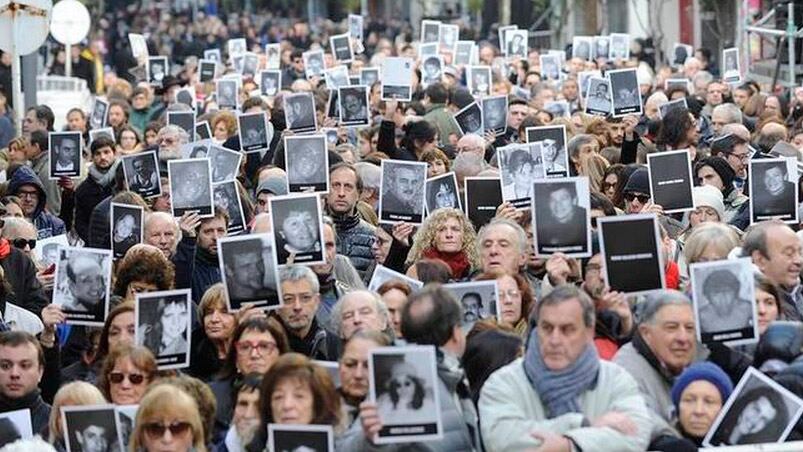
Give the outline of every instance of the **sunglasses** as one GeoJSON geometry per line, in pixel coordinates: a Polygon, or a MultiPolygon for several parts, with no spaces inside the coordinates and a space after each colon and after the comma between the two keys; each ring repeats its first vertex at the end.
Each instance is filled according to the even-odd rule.
{"type": "Polygon", "coordinates": [[[135,385],[139,385],[144,382],[145,376],[141,374],[126,374],[119,372],[112,372],[109,376],[110,382],[114,384],[119,384],[123,382],[123,380],[127,378],[131,384],[135,385]]]}
{"type": "Polygon", "coordinates": [[[191,427],[190,422],[174,422],[168,425],[156,422],[151,423],[147,423],[144,425],[144,429],[147,435],[153,439],[162,438],[167,430],[169,430],[172,436],[182,436],[188,432],[191,427]]]}
{"type": "Polygon", "coordinates": [[[624,198],[627,202],[631,202],[636,199],[642,204],[646,203],[651,199],[651,195],[645,195],[643,194],[637,195],[633,193],[626,193],[628,194],[624,194],[624,198]]]}
{"type": "Polygon", "coordinates": [[[32,239],[28,240],[22,238],[18,238],[11,241],[15,248],[24,249],[27,245],[31,250],[35,249],[37,240],[36,239],[32,239]]]}
{"type": "Polygon", "coordinates": [[[394,388],[405,387],[409,387],[413,385],[413,382],[408,379],[401,380],[403,381],[395,380],[391,381],[390,386],[394,388]]]}

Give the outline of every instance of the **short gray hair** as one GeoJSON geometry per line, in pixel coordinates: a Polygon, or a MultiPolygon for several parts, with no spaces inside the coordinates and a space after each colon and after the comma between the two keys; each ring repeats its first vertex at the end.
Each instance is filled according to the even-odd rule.
{"type": "Polygon", "coordinates": [[[34,224],[25,218],[13,217],[6,217],[4,220],[4,225],[2,229],[2,238],[17,238],[21,236],[24,229],[28,228],[32,230],[35,238],[37,234],[37,229],[34,224]]]}
{"type": "Polygon", "coordinates": [[[163,127],[158,131],[157,136],[157,141],[166,135],[175,135],[178,137],[178,141],[179,145],[187,144],[189,141],[189,134],[185,130],[180,127],[176,125],[171,124],[163,127]]]}
{"type": "Polygon", "coordinates": [[[377,192],[379,191],[381,178],[381,170],[377,165],[367,162],[356,162],[354,166],[360,179],[362,180],[364,189],[366,188],[375,190],[377,192]]]}
{"type": "Polygon", "coordinates": [[[343,306],[349,297],[365,294],[369,296],[375,310],[385,321],[386,325],[390,325],[390,314],[387,307],[378,294],[372,291],[363,289],[359,290],[355,290],[347,293],[341,297],[334,306],[331,313],[330,329],[340,338],[342,330],[341,327],[342,322],[343,306]]]}
{"type": "Polygon", "coordinates": [[[581,304],[584,325],[588,328],[593,328],[595,323],[596,313],[593,301],[584,291],[573,285],[569,284],[564,284],[555,288],[536,304],[530,323],[534,328],[537,324],[541,309],[546,306],[554,306],[570,300],[576,299],[581,304]]]}
{"type": "Polygon", "coordinates": [[[662,290],[647,297],[646,300],[638,305],[636,320],[638,325],[647,324],[654,324],[655,318],[658,312],[665,306],[680,305],[692,306],[692,301],[684,294],[676,290],[662,290]]]}
{"type": "Polygon", "coordinates": [[[524,229],[517,223],[511,220],[504,218],[494,218],[480,229],[477,239],[477,250],[481,255],[482,249],[482,244],[486,235],[487,235],[491,228],[498,226],[507,226],[513,229],[517,239],[519,251],[522,254],[527,254],[527,235],[524,229]]]}
{"type": "Polygon", "coordinates": [[[579,154],[580,148],[584,145],[591,143],[597,140],[597,138],[590,134],[578,134],[570,139],[567,146],[568,152],[570,158],[577,158],[579,154]]]}
{"type": "Polygon", "coordinates": [[[732,103],[724,103],[715,107],[712,111],[712,116],[718,113],[724,114],[727,118],[728,123],[738,124],[742,124],[742,112],[738,106],[732,103]]]}
{"type": "Polygon", "coordinates": [[[319,293],[320,287],[318,279],[314,272],[309,267],[301,265],[290,265],[279,268],[279,278],[280,284],[286,281],[294,282],[304,280],[310,284],[311,288],[314,293],[319,293]]]}

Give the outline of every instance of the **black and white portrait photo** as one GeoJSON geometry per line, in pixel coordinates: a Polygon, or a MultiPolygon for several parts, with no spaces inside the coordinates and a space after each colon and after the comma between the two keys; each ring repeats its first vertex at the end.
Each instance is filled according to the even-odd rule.
{"type": "MultiPolygon", "coordinates": [[[[589,91],[590,81],[591,77],[603,78],[601,71],[597,70],[593,70],[589,71],[583,71],[579,72],[577,76],[578,84],[578,89],[580,97],[585,100],[589,91]]],[[[610,92],[610,88],[608,91],[610,92]]]]}
{"type": "Polygon", "coordinates": [[[444,54],[449,54],[454,55],[455,51],[455,47],[459,38],[459,26],[450,24],[440,24],[439,47],[439,53],[444,54]]]}
{"type": "Polygon", "coordinates": [[[542,79],[554,81],[560,80],[561,76],[561,63],[559,55],[553,54],[543,54],[539,56],[541,68],[542,79]]]}
{"type": "Polygon", "coordinates": [[[593,54],[593,38],[589,36],[574,36],[572,42],[572,58],[578,58],[585,61],[588,61],[592,60],[593,54]]]}
{"type": "Polygon", "coordinates": [[[420,43],[418,50],[418,59],[421,60],[425,59],[426,57],[438,55],[438,51],[439,45],[436,41],[432,43],[420,43]]]}
{"type": "Polygon", "coordinates": [[[610,49],[610,38],[607,36],[594,36],[593,39],[594,59],[609,59],[610,49]]]}
{"type": "Polygon", "coordinates": [[[629,59],[630,53],[630,34],[615,33],[610,34],[610,46],[609,59],[614,60],[625,60],[629,59]]]}
{"type": "Polygon", "coordinates": [[[672,66],[676,67],[680,67],[684,65],[686,59],[694,56],[694,51],[692,46],[690,45],[679,43],[675,43],[673,46],[672,66]]]}
{"type": "Polygon", "coordinates": [[[107,138],[114,142],[116,141],[113,127],[105,127],[100,129],[90,130],[89,133],[89,141],[88,146],[91,146],[92,142],[96,139],[102,136],[107,138]]]}
{"type": "Polygon", "coordinates": [[[369,360],[369,399],[375,403],[382,427],[374,441],[377,444],[431,440],[442,438],[443,431],[438,397],[435,350],[434,346],[399,346],[397,347],[379,347],[370,351],[369,360]]]}
{"type": "Polygon", "coordinates": [[[467,177],[464,179],[465,195],[465,199],[464,203],[466,214],[468,218],[474,226],[475,230],[479,230],[483,226],[491,221],[495,217],[497,207],[503,202],[501,187],[501,180],[497,177],[467,177]]]}
{"type": "Polygon", "coordinates": [[[107,122],[107,117],[109,104],[106,100],[96,97],[94,101],[93,106],[92,113],[90,117],[90,123],[91,129],[98,129],[106,126],[107,122]]]}
{"type": "Polygon", "coordinates": [[[66,316],[68,324],[85,325],[102,325],[108,312],[112,254],[111,250],[90,248],[60,247],[58,255],[58,259],[54,276],[53,303],[59,305],[66,316]]]}
{"type": "Polygon", "coordinates": [[[566,145],[567,141],[566,129],[565,125],[548,126],[528,127],[525,131],[527,143],[541,143],[541,157],[540,162],[543,168],[544,177],[565,177],[569,176],[569,159],[566,145]]]}
{"type": "Polygon", "coordinates": [[[588,78],[588,87],[585,93],[585,113],[591,115],[608,116],[612,111],[612,106],[610,82],[607,78],[593,77],[588,78]]]}
{"type": "Polygon", "coordinates": [[[211,140],[200,140],[202,141],[191,142],[180,146],[180,152],[181,158],[187,159],[190,158],[204,158],[208,156],[210,146],[212,142],[211,140]]]}
{"type": "Polygon", "coordinates": [[[175,101],[176,103],[185,105],[189,107],[195,112],[196,106],[196,92],[194,87],[190,86],[179,89],[175,94],[175,101]]]}
{"type": "Polygon", "coordinates": [[[277,95],[281,88],[281,71],[277,70],[264,70],[259,73],[260,87],[260,93],[264,96],[272,97],[277,95]]]}
{"type": "Polygon", "coordinates": [[[287,128],[296,133],[304,133],[313,131],[317,129],[317,123],[315,105],[314,99],[311,93],[296,93],[283,96],[284,110],[287,128]]]}
{"type": "Polygon", "coordinates": [[[93,405],[61,406],[61,414],[64,442],[67,452],[120,452],[119,438],[114,405],[93,405]]]}
{"type": "Polygon", "coordinates": [[[305,70],[305,74],[307,78],[319,77],[323,76],[324,70],[325,70],[324,55],[322,50],[310,50],[312,51],[307,51],[302,54],[303,61],[305,70]]]}
{"type": "Polygon", "coordinates": [[[536,180],[533,188],[532,219],[533,234],[537,256],[549,256],[556,253],[562,253],[570,257],[591,257],[591,231],[589,181],[585,176],[568,178],[536,180]]]}
{"type": "Polygon", "coordinates": [[[212,60],[199,60],[198,72],[199,80],[202,83],[212,82],[215,79],[217,67],[217,63],[212,60]]]}
{"type": "Polygon", "coordinates": [[[528,52],[528,30],[524,29],[517,29],[513,30],[509,30],[505,35],[506,40],[504,48],[506,57],[511,60],[518,59],[526,60],[528,52]]]}
{"type": "Polygon", "coordinates": [[[50,180],[57,180],[63,177],[80,177],[82,160],[81,145],[82,141],[81,132],[76,131],[74,132],[49,132],[50,174],[50,180]]]}
{"type": "Polygon", "coordinates": [[[502,196],[504,201],[512,203],[517,209],[529,208],[531,203],[533,184],[534,179],[543,179],[545,175],[541,161],[541,153],[540,144],[533,145],[529,144],[511,144],[497,149],[502,187],[502,196]]]}
{"type": "Polygon", "coordinates": [[[147,80],[151,86],[162,87],[165,79],[169,73],[168,58],[165,56],[154,56],[148,58],[146,70],[147,74],[147,80]]]}
{"type": "Polygon", "coordinates": [[[378,264],[375,268],[368,285],[368,290],[376,292],[380,286],[389,281],[394,280],[398,280],[407,284],[415,290],[423,287],[423,283],[416,279],[409,277],[404,274],[395,271],[382,265],[378,264]]]}
{"type": "Polygon", "coordinates": [[[269,142],[267,120],[265,112],[255,112],[257,113],[242,114],[238,115],[238,123],[239,129],[241,150],[244,152],[255,152],[268,148],[269,142]]]}
{"type": "Polygon", "coordinates": [[[168,173],[172,212],[175,217],[180,217],[186,212],[196,212],[202,217],[207,217],[213,215],[213,204],[211,184],[211,171],[209,159],[204,158],[190,159],[172,160],[168,162],[168,173]]]}
{"type": "Polygon", "coordinates": [[[329,38],[330,48],[335,61],[342,64],[350,63],[352,61],[354,53],[351,44],[351,38],[348,32],[344,34],[334,35],[329,38]]]}
{"type": "Polygon", "coordinates": [[[21,409],[6,411],[0,414],[0,441],[0,449],[6,445],[21,439],[29,439],[33,437],[33,432],[30,408],[21,409]]]}
{"type": "Polygon", "coordinates": [[[227,47],[228,53],[230,58],[244,54],[247,50],[247,42],[245,38],[235,38],[227,40],[227,47]]]}
{"type": "Polygon", "coordinates": [[[440,55],[432,55],[425,58],[422,63],[421,75],[422,79],[422,85],[427,86],[431,84],[441,82],[442,78],[443,61],[440,55]]]}
{"type": "Polygon", "coordinates": [[[110,225],[111,230],[110,233],[113,256],[116,259],[123,257],[128,250],[133,246],[142,242],[143,234],[143,228],[144,212],[143,207],[116,203],[112,202],[110,213],[111,218],[110,225]]]}
{"type": "Polygon", "coordinates": [[[238,99],[238,94],[239,84],[237,80],[231,79],[217,79],[216,92],[217,102],[220,109],[229,109],[236,110],[239,104],[238,99]]]}
{"type": "Polygon", "coordinates": [[[798,223],[798,192],[797,188],[798,170],[794,158],[773,158],[771,159],[749,159],[749,165],[750,213],[751,223],[772,219],[776,219],[790,223],[798,223]]]}
{"type": "Polygon", "coordinates": [[[602,217],[597,219],[597,230],[599,234],[600,249],[604,260],[603,271],[604,279],[612,290],[630,294],[638,294],[666,288],[658,220],[655,214],[631,214],[626,216],[602,217]]]}
{"type": "Polygon", "coordinates": [[[441,22],[432,20],[421,20],[421,32],[420,41],[422,44],[431,43],[439,43],[440,39],[440,28],[441,22]]]}
{"type": "Polygon", "coordinates": [[[200,122],[196,122],[194,131],[195,133],[195,140],[207,140],[212,138],[211,129],[208,121],[202,121],[200,122]]]}
{"type": "Polygon", "coordinates": [[[781,443],[786,440],[803,412],[803,400],[780,384],[753,367],[749,367],[723,406],[703,440],[703,446],[714,447],[768,443],[781,443]]]}
{"type": "Polygon", "coordinates": [[[242,76],[248,78],[254,78],[256,74],[259,67],[259,56],[251,52],[247,52],[249,53],[244,54],[242,67],[241,72],[242,76]]]}
{"type": "Polygon", "coordinates": [[[422,224],[425,206],[424,200],[427,169],[427,163],[382,159],[381,166],[380,197],[379,201],[380,223],[390,223],[405,222],[413,224],[422,224]]]}
{"type": "Polygon", "coordinates": [[[670,111],[678,109],[683,109],[688,110],[688,105],[685,97],[662,103],[658,107],[659,118],[665,117],[670,111]]]}
{"type": "Polygon", "coordinates": [[[427,212],[431,215],[436,209],[445,208],[461,209],[460,196],[458,188],[456,176],[453,172],[449,172],[429,179],[425,182],[426,202],[427,212]]]}
{"type": "Polygon", "coordinates": [[[360,71],[360,80],[359,84],[371,87],[377,82],[379,81],[379,68],[373,67],[366,68],[362,68],[360,71]]]}
{"type": "Polygon", "coordinates": [[[241,162],[244,157],[242,153],[212,144],[209,148],[208,156],[211,166],[211,179],[212,183],[217,183],[232,180],[234,180],[239,172],[241,162]]]}
{"type": "Polygon", "coordinates": [[[135,313],[135,328],[136,344],[148,348],[156,358],[159,370],[184,368],[189,367],[191,309],[195,309],[190,289],[173,290],[142,293],[136,294],[135,313]]]}
{"type": "Polygon", "coordinates": [[[467,86],[469,89],[472,96],[477,97],[489,96],[491,91],[492,84],[491,69],[489,66],[469,66],[467,69],[467,86]]]}
{"type": "Polygon", "coordinates": [[[343,86],[338,89],[338,95],[340,123],[341,126],[350,127],[365,126],[369,125],[370,119],[370,112],[368,86],[343,86]]]}
{"type": "Polygon", "coordinates": [[[483,128],[486,132],[490,131],[494,132],[497,136],[505,132],[507,128],[508,98],[506,95],[499,95],[497,96],[486,97],[481,99],[483,114],[483,128]]]}
{"type": "Polygon", "coordinates": [[[327,89],[331,90],[335,90],[342,86],[346,86],[350,85],[350,81],[348,69],[345,65],[339,65],[324,71],[324,80],[325,80],[327,89]]]}
{"type": "Polygon", "coordinates": [[[724,49],[722,58],[723,64],[722,70],[723,76],[723,82],[734,84],[741,82],[741,74],[739,62],[739,50],[736,46],[732,48],[724,49]]]}
{"type": "Polygon", "coordinates": [[[300,136],[286,136],[284,144],[285,159],[287,171],[288,188],[290,193],[297,192],[315,192],[324,193],[328,192],[328,185],[329,175],[328,168],[329,156],[327,150],[326,136],[322,134],[300,136]]]}
{"type": "Polygon", "coordinates": [[[123,451],[128,450],[131,436],[135,425],[136,415],[138,409],[138,405],[115,405],[115,412],[117,420],[118,437],[123,451]]]}
{"type": "Polygon", "coordinates": [[[203,55],[203,59],[212,61],[217,64],[221,64],[222,60],[221,51],[218,47],[213,49],[205,49],[203,55]]]}
{"type": "Polygon", "coordinates": [[[495,317],[498,311],[497,307],[498,289],[496,280],[489,280],[485,281],[479,281],[463,282],[444,284],[443,288],[450,292],[460,304],[462,308],[462,326],[466,331],[470,331],[476,321],[495,317]]]}
{"type": "Polygon", "coordinates": [[[232,235],[241,232],[246,229],[244,212],[240,195],[235,180],[213,184],[213,192],[214,206],[228,213],[227,234],[232,235]]]}
{"type": "Polygon", "coordinates": [[[37,240],[37,245],[33,250],[36,261],[40,263],[43,268],[47,268],[52,265],[55,266],[59,258],[59,248],[62,247],[70,246],[69,241],[66,234],[59,235],[37,240]]]}
{"type": "Polygon", "coordinates": [[[690,265],[691,286],[695,312],[697,340],[704,343],[719,342],[726,342],[730,345],[757,342],[759,338],[758,317],[755,299],[755,288],[751,258],[728,259],[710,262],[694,263],[690,265]]]}
{"type": "Polygon", "coordinates": [[[244,303],[252,304],[262,309],[274,309],[280,307],[280,299],[278,295],[278,277],[275,248],[272,233],[252,234],[234,237],[226,237],[218,239],[218,252],[220,267],[220,272],[226,292],[230,311],[236,311],[243,307],[244,303]]]}
{"type": "Polygon", "coordinates": [[[190,137],[194,133],[195,121],[195,111],[169,111],[167,114],[167,125],[174,125],[178,126],[185,131],[186,131],[190,137]]]}
{"type": "Polygon", "coordinates": [[[333,427],[330,425],[308,425],[276,424],[272,423],[268,425],[268,450],[275,452],[326,452],[335,451],[333,427]]]}
{"type": "Polygon", "coordinates": [[[296,264],[316,264],[325,262],[323,251],[323,227],[321,210],[317,194],[294,194],[285,196],[276,196],[269,198],[269,210],[271,215],[277,256],[277,265],[296,264]]]}
{"type": "Polygon", "coordinates": [[[407,102],[411,100],[412,94],[412,82],[414,65],[412,59],[405,57],[386,57],[383,61],[381,67],[381,100],[395,100],[407,102]]]}
{"type": "Polygon", "coordinates": [[[453,64],[457,66],[466,66],[471,64],[475,45],[474,41],[468,41],[458,40],[455,46],[455,51],[453,59],[453,64]]]}
{"type": "Polygon", "coordinates": [[[636,68],[630,68],[624,69],[608,71],[607,74],[610,80],[613,100],[613,116],[617,117],[631,114],[642,115],[642,103],[636,68]]]}
{"type": "Polygon", "coordinates": [[[481,105],[476,102],[473,102],[468,105],[456,113],[455,113],[453,117],[461,133],[465,135],[470,133],[474,134],[483,135],[484,131],[483,126],[483,118],[481,105]]]}
{"type": "Polygon", "coordinates": [[[281,44],[277,43],[272,43],[265,46],[266,64],[266,68],[270,70],[276,70],[280,69],[281,63],[281,44]]]}
{"type": "Polygon", "coordinates": [[[122,162],[126,184],[129,190],[134,192],[146,199],[161,195],[161,187],[158,169],[158,158],[155,151],[148,151],[123,157],[122,162]]]}
{"type": "Polygon", "coordinates": [[[692,193],[693,182],[692,178],[690,152],[686,149],[681,150],[669,151],[647,154],[649,183],[652,202],[662,207],[665,213],[685,212],[695,209],[692,193]]]}

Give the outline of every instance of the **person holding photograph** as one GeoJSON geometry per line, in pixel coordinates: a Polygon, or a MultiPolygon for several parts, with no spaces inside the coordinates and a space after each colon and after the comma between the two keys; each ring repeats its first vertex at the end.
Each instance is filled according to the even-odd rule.
{"type": "Polygon", "coordinates": [[[496,280],[499,311],[497,315],[497,322],[500,326],[511,328],[513,333],[521,339],[525,341],[528,324],[528,319],[535,302],[532,288],[524,277],[518,274],[513,275],[501,274],[482,273],[475,277],[473,281],[496,280]]]}
{"type": "Polygon", "coordinates": [[[66,441],[61,414],[62,407],[68,407],[92,405],[99,405],[107,403],[103,395],[95,385],[82,381],[73,381],[62,386],[54,396],[52,408],[47,426],[47,441],[51,444],[58,450],[66,450],[65,440],[66,441]]]}
{"type": "Polygon", "coordinates": [[[718,429],[710,441],[713,446],[770,443],[778,441],[785,429],[789,421],[789,415],[783,395],[773,388],[763,384],[759,386],[745,391],[735,400],[722,420],[718,429]]]}
{"type": "Polygon", "coordinates": [[[472,270],[480,267],[480,260],[477,251],[477,238],[472,225],[461,211],[457,209],[444,208],[437,210],[427,217],[421,227],[414,235],[412,245],[407,257],[406,263],[408,267],[423,259],[439,259],[448,264],[453,280],[460,280],[468,276],[472,270]]]}
{"type": "Polygon", "coordinates": [[[362,431],[359,421],[359,406],[367,397],[369,390],[369,367],[368,362],[371,350],[380,347],[391,346],[391,339],[383,333],[363,330],[355,333],[343,344],[343,352],[340,357],[338,369],[341,385],[338,389],[341,397],[341,403],[345,409],[347,430],[344,436],[361,435],[362,431]]]}
{"type": "Polygon", "coordinates": [[[74,251],[69,255],[64,269],[66,276],[66,281],[70,296],[62,305],[63,311],[82,312],[92,313],[94,320],[102,320],[105,315],[105,307],[107,284],[101,256],[88,254],[78,251],[74,251]]]}
{"type": "Polygon", "coordinates": [[[372,331],[381,332],[392,337],[392,328],[390,324],[389,312],[381,297],[376,293],[368,290],[358,289],[349,292],[342,296],[332,310],[330,322],[330,329],[344,341],[350,339],[354,334],[360,331],[372,331]]]}
{"type": "Polygon", "coordinates": [[[404,166],[398,165],[389,172],[389,178],[385,181],[387,186],[382,188],[387,192],[383,197],[382,208],[384,211],[396,213],[416,213],[421,211],[421,201],[419,197],[420,191],[423,188],[421,175],[417,167],[404,166]]]}
{"type": "Polygon", "coordinates": [[[756,189],[752,195],[754,198],[753,203],[756,214],[765,217],[776,215],[792,215],[794,218],[794,209],[797,207],[795,203],[795,197],[796,183],[788,181],[788,174],[786,162],[782,161],[769,164],[763,164],[763,174],[757,177],[755,183],[762,183],[761,189],[756,189]]]}

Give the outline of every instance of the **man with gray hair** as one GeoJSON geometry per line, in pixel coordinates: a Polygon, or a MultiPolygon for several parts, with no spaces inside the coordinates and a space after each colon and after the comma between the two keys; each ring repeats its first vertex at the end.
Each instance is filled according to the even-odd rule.
{"type": "Polygon", "coordinates": [[[329,333],[319,325],[316,319],[316,313],[320,304],[319,283],[318,278],[310,268],[302,265],[290,265],[282,267],[279,271],[281,307],[278,311],[279,319],[287,334],[289,347],[292,351],[305,355],[313,359],[324,360],[337,360],[337,337],[329,333]]]}
{"type": "Polygon", "coordinates": [[[172,259],[175,253],[179,239],[180,233],[179,225],[175,220],[172,215],[164,212],[153,212],[146,215],[144,222],[144,242],[160,249],[167,259],[172,259]]]}
{"type": "Polygon", "coordinates": [[[363,189],[360,195],[360,200],[367,203],[376,211],[378,207],[379,196],[380,192],[381,172],[381,168],[377,165],[367,162],[356,162],[354,166],[360,179],[363,181],[363,189]]]}
{"type": "Polygon", "coordinates": [[[515,275],[519,273],[527,260],[527,236],[522,227],[513,221],[502,218],[494,218],[491,222],[483,226],[480,230],[477,241],[477,250],[480,256],[482,273],[515,275]]]}
{"type": "Polygon", "coordinates": [[[723,103],[713,108],[711,115],[711,126],[715,135],[715,136],[722,136],[724,126],[728,124],[742,124],[742,113],[739,107],[732,103],[723,103]]]}
{"type": "Polygon", "coordinates": [[[392,337],[392,329],[389,329],[390,319],[388,308],[379,296],[374,292],[366,290],[355,290],[344,295],[333,308],[332,315],[332,324],[333,332],[339,336],[341,340],[346,341],[359,331],[373,331],[385,333],[392,337]]]}
{"type": "Polygon", "coordinates": [[[158,150],[160,173],[167,172],[167,161],[181,158],[180,150],[181,146],[188,143],[190,138],[187,132],[177,125],[166,125],[160,129],[157,135],[156,141],[159,147],[158,150]]]}
{"type": "Polygon", "coordinates": [[[588,134],[577,134],[569,140],[567,147],[569,156],[570,163],[573,165],[577,174],[581,174],[581,163],[582,157],[599,152],[599,141],[594,135],[588,134]]]}
{"type": "Polygon", "coordinates": [[[637,315],[637,328],[631,342],[623,346],[614,357],[613,362],[623,367],[637,382],[649,409],[653,424],[652,439],[665,435],[680,436],[674,427],[676,419],[670,394],[674,379],[688,366],[696,360],[698,352],[695,331],[696,327],[692,304],[689,298],[681,292],[670,290],[663,290],[647,298],[640,306],[640,311],[637,315]]]}

